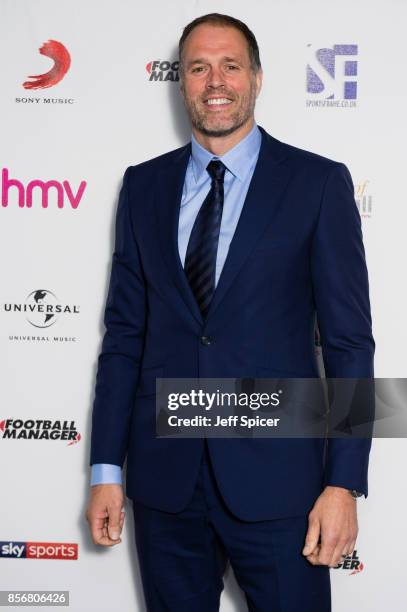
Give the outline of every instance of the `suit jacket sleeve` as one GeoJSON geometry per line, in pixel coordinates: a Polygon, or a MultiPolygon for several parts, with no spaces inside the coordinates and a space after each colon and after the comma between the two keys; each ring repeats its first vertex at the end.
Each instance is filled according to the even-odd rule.
{"type": "MultiPolygon", "coordinates": [[[[369,378],[374,376],[373,363],[375,345],[372,333],[368,277],[363,242],[360,216],[354,198],[354,187],[350,173],[344,164],[335,163],[330,169],[324,186],[318,220],[313,239],[311,258],[314,298],[315,302],[326,376],[330,378],[369,378]]],[[[367,476],[371,437],[346,439],[330,438],[328,442],[325,469],[325,484],[355,489],[367,495],[368,491],[367,476]]]]}
{"type": "Polygon", "coordinates": [[[138,249],[133,230],[129,201],[129,178],[132,170],[130,166],[125,173],[120,193],[116,216],[115,245],[112,260],[110,280],[104,315],[105,332],[98,361],[92,417],[90,464],[103,463],[114,464],[122,467],[127,453],[129,430],[143,347],[146,315],[146,289],[138,249]]]}

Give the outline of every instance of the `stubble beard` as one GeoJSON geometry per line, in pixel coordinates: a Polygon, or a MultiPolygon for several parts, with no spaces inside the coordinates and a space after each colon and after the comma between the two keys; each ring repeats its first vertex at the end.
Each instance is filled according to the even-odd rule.
{"type": "MultiPolygon", "coordinates": [[[[212,118],[209,112],[201,110],[203,102],[200,99],[196,101],[184,96],[184,103],[192,124],[194,128],[206,136],[215,137],[222,137],[230,134],[244,125],[253,114],[256,100],[256,93],[255,84],[252,82],[249,92],[241,97],[239,106],[227,119],[223,117],[217,118],[215,114],[212,118]]],[[[229,97],[227,93],[219,93],[219,97],[229,97]]],[[[230,96],[235,102],[236,100],[235,96],[230,96]]]]}

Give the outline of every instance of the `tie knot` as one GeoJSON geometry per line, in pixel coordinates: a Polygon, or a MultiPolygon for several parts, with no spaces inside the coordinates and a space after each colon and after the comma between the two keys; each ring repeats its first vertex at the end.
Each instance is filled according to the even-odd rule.
{"type": "Polygon", "coordinates": [[[211,160],[207,166],[207,170],[212,179],[214,179],[219,181],[223,181],[226,168],[226,167],[221,160],[211,160]]]}

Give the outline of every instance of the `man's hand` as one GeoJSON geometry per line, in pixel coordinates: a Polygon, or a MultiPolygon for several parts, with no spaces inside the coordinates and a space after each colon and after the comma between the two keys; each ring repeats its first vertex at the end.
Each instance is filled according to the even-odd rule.
{"type": "Polygon", "coordinates": [[[343,560],[342,557],[352,553],[354,549],[358,532],[356,501],[344,487],[327,486],[317,500],[309,516],[308,529],[302,554],[314,565],[326,565],[334,567],[343,560]]]}
{"type": "Polygon", "coordinates": [[[86,512],[86,518],[89,524],[92,537],[94,543],[104,546],[112,546],[121,542],[120,537],[124,522],[125,513],[123,509],[124,497],[122,485],[117,484],[102,484],[90,486],[90,496],[88,506],[86,512]]]}

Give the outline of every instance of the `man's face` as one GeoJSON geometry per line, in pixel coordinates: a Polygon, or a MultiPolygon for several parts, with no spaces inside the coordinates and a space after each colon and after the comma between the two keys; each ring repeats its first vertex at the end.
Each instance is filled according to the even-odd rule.
{"type": "Polygon", "coordinates": [[[207,24],[201,24],[190,33],[184,44],[183,55],[184,72],[182,76],[180,89],[192,124],[198,131],[208,136],[224,136],[233,132],[253,117],[256,98],[260,91],[262,79],[261,69],[255,74],[251,68],[247,42],[242,33],[234,27],[215,26],[207,24]]]}

